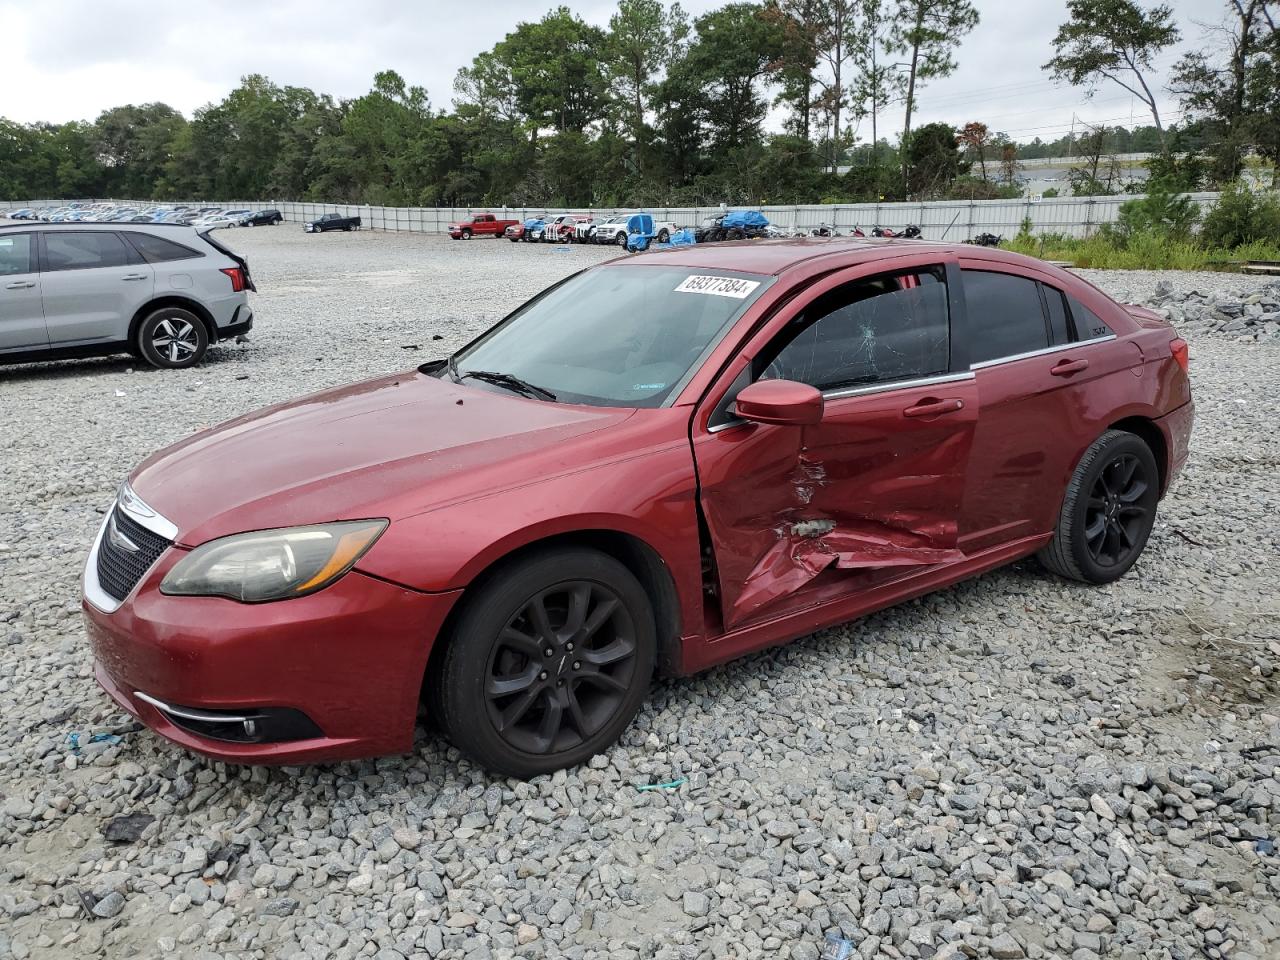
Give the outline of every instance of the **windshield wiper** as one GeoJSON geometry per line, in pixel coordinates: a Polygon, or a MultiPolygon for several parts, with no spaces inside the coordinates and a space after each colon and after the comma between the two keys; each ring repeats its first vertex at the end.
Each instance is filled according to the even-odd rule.
{"type": "Polygon", "coordinates": [[[553,392],[530,383],[514,375],[506,373],[480,370],[469,370],[459,375],[459,381],[472,378],[497,385],[506,387],[526,396],[549,401],[556,401],[556,396],[553,392]]]}

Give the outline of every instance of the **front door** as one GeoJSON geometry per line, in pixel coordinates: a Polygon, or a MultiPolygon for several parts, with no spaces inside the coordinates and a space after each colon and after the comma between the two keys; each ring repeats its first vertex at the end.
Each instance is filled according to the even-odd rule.
{"type": "Polygon", "coordinates": [[[56,347],[127,341],[132,316],[154,296],[154,271],[113,231],[96,230],[72,231],[59,229],[46,231],[43,236],[42,271],[42,296],[50,343],[56,347]]]}
{"type": "Polygon", "coordinates": [[[710,416],[695,419],[694,446],[702,507],[714,548],[722,621],[726,630],[889,581],[926,566],[961,560],[956,531],[977,411],[976,390],[964,356],[952,357],[947,272],[941,265],[924,261],[884,274],[857,269],[819,283],[786,308],[744,351],[739,363],[726,374],[732,386],[713,395],[710,416]],[[732,416],[732,397],[749,383],[766,377],[809,383],[824,392],[825,413],[819,424],[803,427],[743,423],[732,416]]]}
{"type": "Polygon", "coordinates": [[[35,268],[35,240],[33,234],[2,232],[0,236],[0,354],[43,349],[49,345],[42,305],[40,275],[35,268]]]}

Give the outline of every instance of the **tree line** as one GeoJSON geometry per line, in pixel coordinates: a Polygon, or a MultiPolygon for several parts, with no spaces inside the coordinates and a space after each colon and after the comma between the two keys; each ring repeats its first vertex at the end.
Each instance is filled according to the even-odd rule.
{"type": "Polygon", "coordinates": [[[694,19],[660,0],[620,0],[605,29],[587,23],[563,6],[517,28],[458,72],[450,109],[434,108],[425,91],[391,70],[378,73],[368,94],[346,100],[250,74],[221,101],[199,108],[190,120],[162,102],[114,107],[90,122],[20,124],[0,118],[0,197],[271,198],[393,205],[637,206],[730,203],[852,202],[871,199],[1019,196],[1022,160],[1045,156],[1096,157],[1088,177],[1073,176],[1075,192],[1115,190],[1124,179],[1099,176],[1103,157],[1130,151],[1155,152],[1151,175],[1182,191],[1236,179],[1254,154],[1274,168],[1280,156],[1280,0],[1226,0],[1222,19],[1193,51],[1162,70],[1158,62],[1183,36],[1168,6],[1143,7],[1134,0],[1070,0],[1044,67],[1047,76],[1085,93],[1122,87],[1152,115],[1149,126],[1082,128],[1061,139],[1020,144],[977,118],[920,125],[914,122],[933,82],[954,72],[964,40],[980,21],[971,0],[771,0],[729,3],[694,19]],[[1180,113],[1172,123],[1157,110],[1162,87],[1176,96],[1180,113]],[[765,128],[771,112],[784,118],[780,131],[765,128]]]}

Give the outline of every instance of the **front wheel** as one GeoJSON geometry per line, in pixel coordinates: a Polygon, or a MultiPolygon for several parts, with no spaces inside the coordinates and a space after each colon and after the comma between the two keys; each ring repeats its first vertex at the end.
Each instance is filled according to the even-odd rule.
{"type": "Polygon", "coordinates": [[[627,243],[627,234],[624,232],[619,232],[615,238],[615,243],[620,246],[625,247],[627,243]]]}
{"type": "Polygon", "coordinates": [[[642,586],[625,566],[611,556],[586,548],[548,549],[511,563],[484,581],[468,600],[430,685],[441,725],[454,744],[486,768],[525,779],[579,764],[613,744],[637,712],[648,690],[656,655],[656,635],[651,604],[642,586]]]}
{"type": "Polygon", "coordinates": [[[1134,434],[1110,429],[1089,447],[1081,459],[1068,486],[1052,541],[1036,555],[1049,571],[1068,578],[1095,584],[1109,583],[1124,575],[1141,556],[1154,523],[1159,494],[1159,475],[1155,458],[1146,443],[1134,434]]]}
{"type": "Polygon", "coordinates": [[[461,232],[461,239],[465,240],[469,240],[472,238],[472,234],[470,230],[465,230],[461,232]]]}
{"type": "Polygon", "coordinates": [[[669,239],[669,232],[665,229],[661,229],[658,233],[656,238],[658,243],[667,243],[669,239]]]}
{"type": "Polygon", "coordinates": [[[166,307],[155,311],[146,317],[139,326],[136,341],[138,351],[145,360],[156,367],[166,369],[178,369],[194,366],[201,360],[209,344],[208,334],[202,321],[190,311],[175,307],[166,307]]]}

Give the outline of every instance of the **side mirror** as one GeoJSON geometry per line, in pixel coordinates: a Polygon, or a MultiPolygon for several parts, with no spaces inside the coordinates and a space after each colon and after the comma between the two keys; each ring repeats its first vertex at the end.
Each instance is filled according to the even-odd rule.
{"type": "Polygon", "coordinates": [[[735,403],[735,411],[738,417],[753,422],[765,424],[802,426],[820,423],[823,415],[824,403],[821,393],[814,386],[786,380],[761,380],[749,385],[738,393],[735,403]]]}

